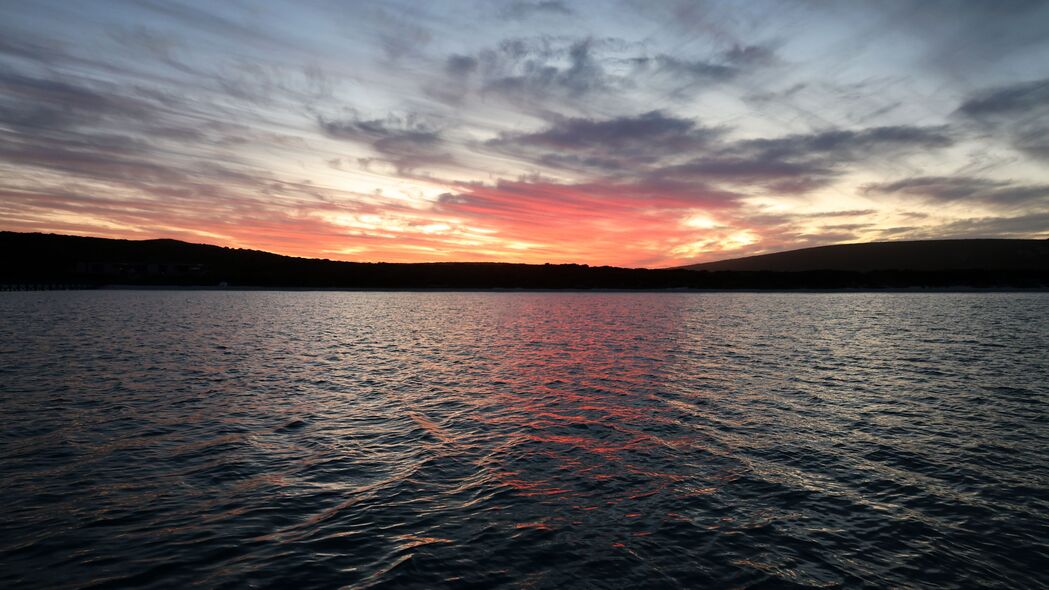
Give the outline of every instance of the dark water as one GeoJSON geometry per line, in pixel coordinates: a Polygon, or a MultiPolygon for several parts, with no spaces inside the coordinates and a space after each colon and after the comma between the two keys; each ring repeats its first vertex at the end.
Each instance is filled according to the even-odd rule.
{"type": "Polygon", "coordinates": [[[534,588],[1047,587],[1049,580],[1049,294],[733,294],[141,292],[0,293],[0,457],[0,588],[149,587],[511,587],[534,588]]]}

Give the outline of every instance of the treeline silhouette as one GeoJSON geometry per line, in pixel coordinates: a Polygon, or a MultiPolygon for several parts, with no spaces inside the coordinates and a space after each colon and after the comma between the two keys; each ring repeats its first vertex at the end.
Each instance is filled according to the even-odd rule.
{"type": "Polygon", "coordinates": [[[41,284],[95,287],[111,285],[396,289],[730,289],[761,290],[951,288],[1049,288],[1049,271],[968,269],[933,271],[881,270],[863,272],[820,270],[793,272],[746,271],[699,271],[683,269],[638,269],[572,264],[453,263],[360,263],[290,257],[265,252],[196,244],[167,239],[135,241],[33,233],[0,232],[0,247],[4,253],[0,267],[0,285],[41,284]]]}

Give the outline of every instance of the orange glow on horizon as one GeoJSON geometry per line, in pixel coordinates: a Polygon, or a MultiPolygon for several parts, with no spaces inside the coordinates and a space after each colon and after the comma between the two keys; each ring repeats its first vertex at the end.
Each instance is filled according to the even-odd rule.
{"type": "MultiPolygon", "coordinates": [[[[488,186],[470,186],[454,197],[422,210],[403,206],[371,207],[355,212],[343,212],[337,208],[304,210],[292,214],[279,210],[238,217],[174,209],[152,201],[132,208],[119,199],[99,200],[89,207],[48,199],[49,213],[4,220],[2,229],[137,240],[167,238],[220,246],[261,250],[291,256],[365,262],[427,262],[482,261],[524,263],[572,263],[634,267],[666,267],[715,258],[762,241],[757,231],[720,221],[736,205],[690,191],[640,194],[614,184],[572,185],[515,182],[488,186]]],[[[35,195],[9,192],[5,195],[33,204],[35,195]]]]}

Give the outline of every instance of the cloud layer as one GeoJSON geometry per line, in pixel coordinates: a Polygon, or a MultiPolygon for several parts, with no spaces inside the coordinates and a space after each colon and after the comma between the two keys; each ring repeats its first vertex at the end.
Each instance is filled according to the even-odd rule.
{"type": "Polygon", "coordinates": [[[356,2],[338,8],[321,0],[251,9],[232,4],[117,0],[86,5],[45,1],[0,6],[0,229],[128,237],[168,237],[348,260],[491,260],[661,266],[827,243],[904,238],[1049,236],[1049,41],[1049,7],[1045,3],[849,2],[822,7],[808,2],[762,3],[504,1],[493,3],[356,2]]]}

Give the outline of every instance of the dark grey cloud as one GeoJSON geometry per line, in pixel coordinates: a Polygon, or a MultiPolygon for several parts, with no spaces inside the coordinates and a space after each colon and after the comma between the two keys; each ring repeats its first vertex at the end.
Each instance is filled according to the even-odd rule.
{"type": "Polygon", "coordinates": [[[835,163],[818,159],[796,162],[773,158],[765,154],[754,154],[749,156],[706,156],[694,159],[684,164],[665,167],[656,173],[662,176],[702,179],[736,184],[759,185],[774,188],[780,192],[798,194],[810,191],[826,184],[836,175],[835,163]]]}
{"type": "Polygon", "coordinates": [[[915,197],[938,203],[969,202],[977,202],[1002,207],[1014,207],[1034,205],[1043,205],[1049,208],[1049,185],[1028,185],[990,179],[959,176],[957,177],[922,177],[910,178],[889,183],[880,183],[867,186],[864,190],[868,194],[891,194],[915,197]]]}
{"type": "Polygon", "coordinates": [[[460,102],[465,91],[465,79],[476,73],[481,96],[495,95],[534,111],[564,111],[565,106],[580,112],[592,111],[597,101],[612,103],[641,89],[647,89],[668,98],[683,99],[694,96],[698,87],[731,81],[742,75],[777,63],[775,52],[770,46],[759,44],[733,44],[726,50],[713,52],[706,58],[660,53],[649,57],[644,42],[632,42],[616,37],[573,37],[539,35],[532,37],[507,38],[475,55],[454,55],[447,59],[443,67],[448,83],[460,90],[453,91],[439,86],[427,89],[428,93],[445,102],[460,102]]]}
{"type": "MultiPolygon", "coordinates": [[[[484,150],[492,150],[531,162],[541,167],[598,174],[611,178],[627,179],[638,178],[654,167],[663,166],[666,161],[678,158],[685,154],[701,152],[712,147],[725,130],[703,126],[691,119],[672,116],[660,111],[652,111],[641,115],[599,119],[572,117],[555,117],[547,128],[529,133],[505,133],[483,145],[484,150]]],[[[663,180],[652,176],[651,180],[663,180]]]]}
{"type": "Polygon", "coordinates": [[[992,88],[981,91],[966,99],[957,110],[962,114],[972,117],[982,117],[1027,115],[1049,108],[1049,79],[1045,79],[992,88]]]}
{"type": "Polygon", "coordinates": [[[734,65],[703,60],[691,60],[668,55],[659,55],[654,57],[643,57],[635,58],[631,61],[643,72],[651,72],[664,73],[690,84],[696,82],[720,82],[730,80],[739,74],[740,70],[734,65]]]}
{"type": "Polygon", "coordinates": [[[326,120],[322,117],[318,120],[322,130],[329,136],[335,138],[365,141],[369,143],[380,143],[387,140],[398,140],[403,139],[424,144],[428,144],[440,141],[438,132],[432,127],[413,114],[403,117],[392,115],[382,119],[363,119],[355,117],[351,119],[337,120],[326,120]]]}
{"type": "Polygon", "coordinates": [[[469,55],[453,54],[446,58],[443,69],[443,76],[424,85],[424,91],[430,96],[446,104],[458,106],[472,90],[472,80],[479,67],[480,62],[476,57],[469,55]]]}
{"type": "Polygon", "coordinates": [[[831,156],[833,160],[843,161],[904,150],[943,148],[951,146],[955,141],[947,127],[884,126],[857,130],[833,130],[809,134],[795,134],[773,139],[759,139],[740,142],[733,150],[739,153],[759,155],[763,158],[790,161],[807,159],[814,156],[831,156]]]}
{"type": "Polygon", "coordinates": [[[828,223],[822,227],[841,230],[846,225],[854,225],[840,223],[841,218],[855,218],[866,217],[875,214],[879,211],[872,209],[862,210],[842,210],[808,213],[787,213],[749,212],[745,220],[750,227],[760,229],[764,232],[770,230],[783,231],[782,237],[791,232],[796,232],[799,225],[809,226],[813,221],[828,223]]]}
{"type": "Polygon", "coordinates": [[[655,173],[664,176],[723,182],[740,185],[762,186],[774,192],[789,194],[802,194],[828,184],[845,171],[845,166],[869,158],[894,157],[901,153],[922,149],[932,149],[950,146],[955,142],[945,127],[915,127],[897,126],[872,128],[857,130],[837,130],[806,134],[795,134],[778,138],[746,140],[720,145],[717,149],[684,163],[666,167],[655,173]]]}
{"type": "Polygon", "coordinates": [[[1049,212],[1037,212],[1033,213],[1011,216],[976,217],[958,220],[934,226],[909,226],[886,228],[878,231],[884,239],[933,239],[956,238],[1030,238],[1039,236],[1049,238],[1049,212]]]}
{"type": "Polygon", "coordinates": [[[582,39],[574,42],[563,52],[568,63],[566,67],[551,63],[551,58],[559,57],[562,52],[552,48],[549,40],[543,40],[539,46],[519,40],[503,42],[500,53],[486,52],[480,57],[487,73],[483,90],[500,94],[509,99],[526,101],[553,96],[564,96],[570,98],[578,98],[594,92],[608,89],[611,83],[603,67],[593,54],[595,41],[591,39],[582,39]],[[505,76],[501,73],[507,69],[511,70],[505,76]]]}
{"type": "Polygon", "coordinates": [[[111,87],[99,90],[53,78],[43,78],[26,75],[10,70],[0,69],[0,122],[12,127],[22,129],[54,129],[94,123],[107,116],[143,119],[151,112],[150,106],[144,101],[124,95],[117,89],[111,87]]]}
{"type": "Polygon", "coordinates": [[[485,147],[525,158],[544,166],[600,172],[621,178],[642,176],[652,181],[687,181],[757,187],[784,194],[803,194],[828,184],[847,171],[847,166],[861,160],[896,157],[902,154],[951,146],[955,141],[946,127],[878,127],[856,130],[833,130],[773,138],[732,141],[724,139],[729,129],[700,126],[694,119],[672,116],[660,110],[633,116],[598,120],[579,117],[554,119],[546,129],[530,133],[506,133],[486,143],[485,147]]]}
{"type": "Polygon", "coordinates": [[[861,210],[844,210],[821,212],[802,214],[795,214],[794,217],[807,219],[818,218],[858,217],[876,214],[878,211],[874,209],[865,209],[861,210]]]}
{"type": "Polygon", "coordinates": [[[690,91],[699,86],[729,82],[743,75],[751,73],[773,65],[778,62],[775,52],[770,46],[755,44],[737,44],[731,46],[728,50],[717,52],[707,58],[699,58],[665,54],[660,54],[653,57],[637,57],[627,60],[635,67],[635,75],[645,77],[647,81],[654,75],[669,83],[671,88],[671,94],[682,97],[691,96],[690,91]]]}
{"type": "Polygon", "coordinates": [[[163,105],[133,96],[123,88],[110,84],[91,85],[47,77],[37,77],[4,68],[0,75],[0,160],[92,178],[140,182],[146,181],[169,182],[183,179],[172,167],[151,160],[150,155],[156,152],[154,140],[192,138],[195,130],[165,119],[163,105]]]}
{"type": "Polygon", "coordinates": [[[400,173],[411,173],[422,165],[451,161],[451,157],[438,129],[431,123],[416,114],[409,114],[405,116],[391,115],[381,119],[364,119],[357,116],[339,120],[318,117],[318,124],[323,134],[336,139],[347,140],[366,144],[397,168],[400,173]]]}
{"type": "Polygon", "coordinates": [[[1005,135],[1017,150],[1041,159],[1049,159],[1049,78],[985,89],[970,96],[957,109],[956,114],[978,126],[981,130],[994,134],[1005,135]]]}
{"type": "Polygon", "coordinates": [[[67,134],[73,144],[106,135],[128,135],[152,142],[171,142],[204,147],[245,142],[256,131],[242,124],[230,122],[240,112],[204,103],[196,97],[158,91],[150,87],[53,74],[32,74],[0,66],[0,126],[7,127],[0,134],[6,133],[23,141],[56,140],[67,134]]]}
{"type": "Polygon", "coordinates": [[[1025,129],[1019,130],[1014,134],[1014,144],[1017,149],[1034,157],[1044,160],[1049,160],[1049,124],[1041,124],[1043,125],[1029,127],[1025,129]]]}
{"type": "Polygon", "coordinates": [[[1036,236],[1049,237],[1049,211],[1031,214],[1006,217],[994,217],[972,218],[949,223],[934,230],[944,236],[957,237],[1025,237],[1036,236]]]}
{"type": "Polygon", "coordinates": [[[51,64],[69,60],[73,57],[69,55],[59,43],[53,41],[35,40],[26,38],[14,31],[2,30],[0,36],[0,55],[36,62],[51,64]]]}
{"type": "MultiPolygon", "coordinates": [[[[921,152],[922,176],[869,186],[891,208],[900,203],[935,214],[899,225],[935,225],[940,203],[980,203],[1004,215],[1045,211],[1046,183],[1033,158],[1049,159],[1049,80],[1039,67],[1049,3],[944,0],[814,3],[818,11],[787,3],[774,13],[712,2],[633,2],[636,13],[570,0],[502,0],[481,8],[482,16],[452,13],[445,5],[363,2],[337,7],[326,1],[260,11],[241,6],[138,0],[100,3],[87,14],[72,5],[22,3],[0,23],[0,168],[0,189],[46,187],[34,205],[44,212],[49,198],[69,212],[78,199],[121,227],[148,222],[147,216],[113,216],[122,200],[154,216],[165,207],[205,210],[216,200],[243,209],[246,220],[301,202],[323,203],[325,190],[278,180],[282,175],[310,174],[320,164],[345,173],[349,186],[374,180],[353,167],[378,162],[372,172],[393,176],[445,175],[428,186],[465,186],[453,177],[489,178],[496,191],[462,188],[473,205],[534,213],[517,239],[554,214],[567,225],[580,215],[604,216],[612,206],[634,222],[663,210],[666,231],[681,231],[679,220],[692,206],[718,208],[718,222],[754,230],[762,248],[791,240],[833,241],[875,230],[850,218],[772,220],[768,211],[739,195],[804,194],[863,171],[918,175],[904,158],[921,152]],[[372,116],[341,108],[358,100],[372,112],[407,109],[441,118],[372,116]],[[921,127],[955,107],[948,127],[921,127]],[[1018,178],[1012,183],[973,176],[1004,177],[1003,164],[1018,178]],[[293,20],[312,34],[301,36],[282,26],[293,20]],[[935,151],[960,143],[937,163],[935,151]],[[960,167],[973,177],[944,176],[960,167]],[[993,149],[1006,141],[1020,153],[993,149]],[[754,129],[778,130],[754,140],[754,129]],[[781,135],[786,129],[818,131],[781,135]],[[964,95],[988,83],[1002,84],[964,95]]],[[[967,220],[972,231],[1022,231],[1040,218],[1027,215],[993,229],[989,220],[967,220]]]]}
{"type": "Polygon", "coordinates": [[[454,77],[463,77],[468,75],[477,70],[479,62],[476,57],[464,55],[450,55],[446,61],[445,68],[445,72],[454,77]]]}
{"type": "Polygon", "coordinates": [[[255,130],[221,120],[225,114],[221,109],[209,108],[188,96],[178,96],[112,80],[104,81],[84,76],[62,76],[59,70],[46,70],[46,74],[4,68],[0,70],[0,163],[14,172],[0,177],[0,188],[16,196],[30,218],[49,210],[92,214],[129,224],[132,219],[146,224],[148,215],[163,211],[171,215],[220,208],[248,213],[262,210],[259,202],[276,194],[294,194],[313,200],[306,190],[275,190],[271,172],[261,172],[245,164],[237,154],[226,149],[235,133],[240,143],[254,141],[255,130]],[[96,191],[107,196],[69,196],[67,187],[77,187],[77,191],[96,191]],[[60,182],[40,180],[58,177],[60,182]]]}
{"type": "Polygon", "coordinates": [[[416,22],[403,19],[396,19],[390,18],[385,20],[379,34],[379,41],[388,59],[395,61],[409,55],[416,54],[433,40],[433,34],[430,29],[416,22]]]}
{"type": "Polygon", "coordinates": [[[724,61],[739,67],[754,67],[771,65],[777,62],[777,58],[775,52],[771,47],[764,45],[745,45],[735,44],[723,54],[724,61]]]}
{"type": "Polygon", "coordinates": [[[511,19],[523,19],[539,15],[556,15],[563,16],[572,14],[573,12],[565,2],[558,0],[539,0],[535,1],[513,0],[501,8],[499,12],[501,17],[511,19]]]}
{"type": "Polygon", "coordinates": [[[852,232],[872,227],[874,225],[870,223],[852,223],[850,224],[834,224],[821,226],[820,230],[831,231],[843,231],[852,232]]]}
{"type": "Polygon", "coordinates": [[[172,183],[187,181],[187,176],[175,167],[153,161],[142,154],[152,152],[152,146],[142,140],[127,136],[92,134],[80,137],[69,135],[54,137],[42,136],[37,138],[19,137],[8,137],[0,145],[0,160],[12,163],[71,174],[81,177],[110,181],[119,181],[130,186],[153,182],[172,183]]]}
{"type": "Polygon", "coordinates": [[[625,165],[655,161],[663,157],[694,151],[710,145],[723,132],[718,129],[703,127],[690,119],[670,116],[660,111],[653,111],[635,116],[598,120],[587,118],[564,118],[556,121],[548,128],[539,132],[522,134],[503,134],[500,138],[488,142],[489,146],[499,148],[533,148],[553,152],[559,155],[585,155],[606,162],[620,162],[625,165]]]}

